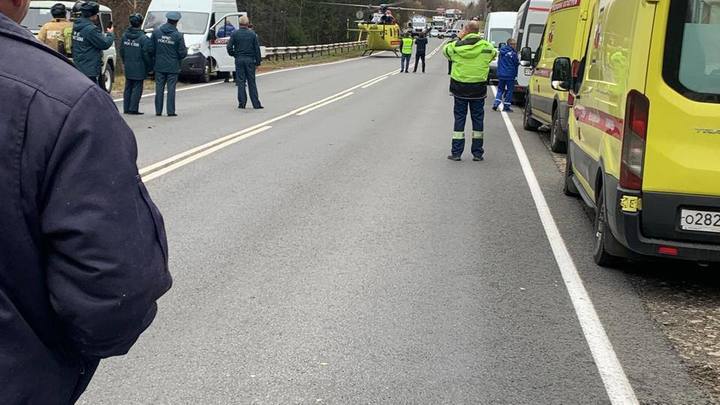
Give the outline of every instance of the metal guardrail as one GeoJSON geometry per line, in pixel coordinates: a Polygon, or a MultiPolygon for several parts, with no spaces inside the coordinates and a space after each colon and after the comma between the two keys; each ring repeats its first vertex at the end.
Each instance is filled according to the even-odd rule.
{"type": "Polygon", "coordinates": [[[265,58],[279,60],[302,58],[309,55],[311,57],[315,56],[315,54],[323,55],[324,54],[328,54],[334,51],[336,53],[340,52],[341,53],[355,49],[366,45],[366,41],[358,41],[354,42],[350,42],[318,45],[283,47],[265,47],[265,58]]]}

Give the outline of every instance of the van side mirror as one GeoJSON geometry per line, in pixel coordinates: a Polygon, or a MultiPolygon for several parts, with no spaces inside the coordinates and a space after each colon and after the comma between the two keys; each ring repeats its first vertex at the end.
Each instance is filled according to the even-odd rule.
{"type": "Polygon", "coordinates": [[[533,58],[532,51],[533,50],[529,47],[525,47],[521,49],[520,56],[520,65],[526,67],[531,66],[533,58]]]}
{"type": "Polygon", "coordinates": [[[551,85],[554,90],[565,92],[569,91],[572,87],[572,68],[570,58],[562,57],[556,59],[554,62],[551,80],[551,85]]]}
{"type": "Polygon", "coordinates": [[[211,28],[208,34],[208,39],[209,41],[213,41],[217,39],[216,30],[213,28],[212,30],[211,28]]]}

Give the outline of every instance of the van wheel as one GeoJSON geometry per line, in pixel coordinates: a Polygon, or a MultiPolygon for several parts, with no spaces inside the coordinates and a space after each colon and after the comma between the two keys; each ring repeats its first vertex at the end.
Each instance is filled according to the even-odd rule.
{"type": "Polygon", "coordinates": [[[105,69],[102,76],[103,86],[105,91],[109,93],[111,93],[113,88],[114,82],[114,71],[111,65],[108,64],[105,69]]]}
{"type": "Polygon", "coordinates": [[[608,248],[619,246],[619,242],[614,237],[608,225],[604,186],[599,189],[599,194],[597,199],[594,225],[593,229],[595,234],[594,252],[593,257],[596,264],[603,267],[617,267],[622,261],[622,259],[609,253],[608,248]]]}
{"type": "Polygon", "coordinates": [[[525,130],[532,131],[536,131],[540,128],[541,124],[537,120],[533,119],[531,115],[532,107],[530,97],[528,92],[525,97],[526,103],[525,101],[525,106],[523,114],[523,126],[525,130]]]}
{"type": "Polygon", "coordinates": [[[567,149],[567,143],[562,140],[562,127],[559,114],[556,108],[553,114],[553,120],[550,133],[550,146],[552,151],[556,153],[566,153],[567,149]]]}
{"type": "Polygon", "coordinates": [[[199,78],[200,82],[205,83],[209,83],[211,79],[211,62],[208,60],[206,63],[204,71],[200,76],[199,78]]]}
{"type": "Polygon", "coordinates": [[[576,186],[573,180],[574,173],[571,159],[571,155],[569,152],[566,159],[565,178],[564,184],[563,191],[566,196],[575,197],[579,197],[579,191],[576,186]]]}

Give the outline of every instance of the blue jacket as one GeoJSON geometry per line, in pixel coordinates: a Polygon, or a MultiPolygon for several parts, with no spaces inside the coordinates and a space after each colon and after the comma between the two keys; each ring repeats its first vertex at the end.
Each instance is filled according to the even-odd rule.
{"type": "Polygon", "coordinates": [[[124,74],[127,79],[136,80],[145,80],[149,71],[153,68],[152,63],[152,59],[149,54],[150,42],[144,31],[139,28],[130,27],[125,33],[122,38],[120,49],[120,55],[124,65],[124,74]]]}
{"type": "Polygon", "coordinates": [[[253,60],[257,66],[261,65],[262,60],[259,40],[257,34],[245,27],[240,27],[238,30],[234,31],[227,45],[228,54],[236,59],[240,59],[244,58],[253,60]]]}
{"type": "Polygon", "coordinates": [[[162,73],[177,74],[180,72],[181,62],[187,55],[187,48],[185,44],[183,35],[177,29],[174,25],[167,23],[154,30],[150,44],[149,54],[154,58],[154,71],[162,73]]]}
{"type": "Polygon", "coordinates": [[[112,47],[115,37],[113,33],[103,34],[100,30],[100,28],[87,18],[80,18],[74,22],[73,29],[73,44],[72,49],[73,61],[78,69],[85,75],[91,77],[97,77],[101,75],[103,54],[103,51],[112,47]]]}
{"type": "Polygon", "coordinates": [[[137,151],[134,135],[121,117],[109,96],[75,69],[66,59],[34,39],[28,32],[0,13],[0,135],[0,308],[0,404],[49,405],[67,405],[73,403],[87,386],[101,358],[125,354],[152,321],[157,311],[156,300],[170,288],[171,278],[167,266],[167,242],[162,218],[139,177],[136,165],[137,151]]]}
{"type": "Polygon", "coordinates": [[[498,57],[498,67],[497,74],[499,79],[504,79],[508,80],[517,78],[518,72],[518,68],[520,64],[518,53],[513,47],[506,45],[500,49],[498,57]]]}

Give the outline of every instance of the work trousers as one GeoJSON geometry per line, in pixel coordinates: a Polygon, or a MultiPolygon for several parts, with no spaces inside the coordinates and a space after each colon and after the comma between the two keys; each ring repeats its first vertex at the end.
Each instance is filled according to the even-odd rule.
{"type": "Polygon", "coordinates": [[[425,72],[426,64],[426,57],[425,53],[417,53],[416,56],[415,61],[414,72],[417,72],[418,66],[421,61],[422,63],[422,70],[423,74],[425,72]]]}
{"type": "Polygon", "coordinates": [[[164,96],[166,85],[167,87],[167,111],[168,115],[172,115],[176,113],[175,106],[176,87],[178,80],[178,74],[155,72],[156,87],[155,104],[156,114],[160,115],[163,111],[164,101],[164,96]]]}
{"type": "Polygon", "coordinates": [[[401,72],[407,72],[409,69],[409,67],[411,60],[412,55],[410,54],[402,54],[401,59],[401,72]]]}
{"type": "Polygon", "coordinates": [[[135,113],[139,112],[139,106],[140,102],[143,92],[143,80],[134,80],[126,78],[125,86],[124,91],[124,97],[123,101],[124,103],[124,113],[135,113]]]}
{"type": "Polygon", "coordinates": [[[512,104],[513,95],[515,86],[515,79],[506,79],[500,78],[499,80],[497,92],[495,101],[493,106],[496,108],[503,102],[505,109],[511,108],[512,104]]]}
{"type": "Polygon", "coordinates": [[[454,97],[454,114],[455,120],[452,144],[452,155],[458,157],[462,156],[465,148],[465,128],[468,111],[469,110],[471,118],[473,131],[472,148],[472,154],[476,157],[482,157],[484,154],[484,109],[485,99],[465,99],[454,97]]]}
{"type": "Polygon", "coordinates": [[[248,96],[247,91],[249,91],[250,100],[254,108],[260,108],[261,104],[259,98],[256,80],[256,70],[257,66],[254,60],[251,58],[240,57],[235,59],[237,89],[238,91],[238,100],[239,106],[245,108],[248,100],[248,96]]]}

